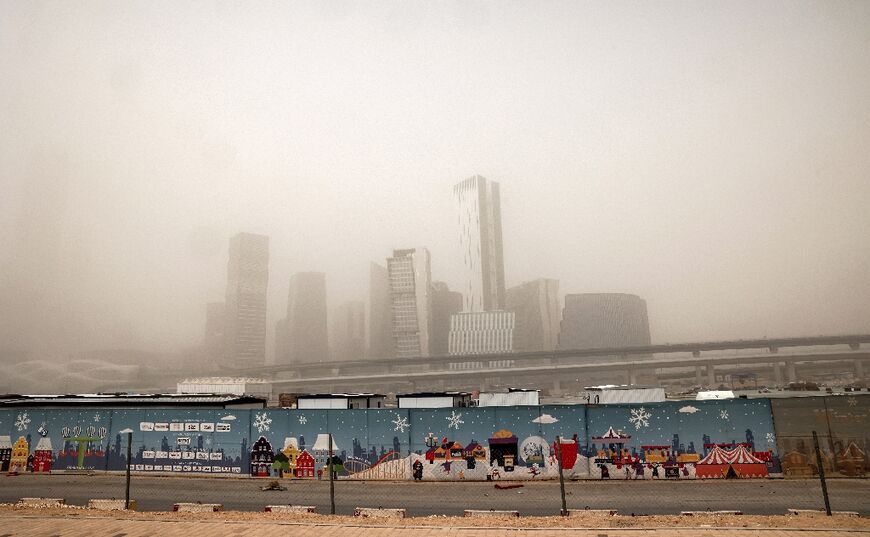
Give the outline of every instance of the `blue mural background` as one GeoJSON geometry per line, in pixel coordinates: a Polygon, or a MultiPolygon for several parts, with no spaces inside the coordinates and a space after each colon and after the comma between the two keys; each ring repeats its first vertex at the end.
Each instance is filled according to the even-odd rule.
{"type": "Polygon", "coordinates": [[[262,435],[276,454],[290,442],[323,461],[325,454],[315,454],[316,446],[327,450],[326,434],[332,432],[337,454],[348,466],[339,477],[378,478],[362,471],[384,458],[395,460],[394,468],[407,467],[408,473],[392,474],[411,479],[411,469],[416,460],[424,464],[423,479],[538,479],[558,476],[553,444],[557,436],[576,441],[578,456],[574,467],[564,469],[578,476],[596,477],[593,437],[604,435],[611,427],[629,437],[624,446],[634,454],[642,454],[642,445],[669,445],[682,452],[705,454],[704,444],[752,443],[755,452],[771,451],[776,460],[777,440],[770,401],[762,399],[720,401],[681,401],[640,405],[552,405],[525,407],[335,410],[262,409],[247,410],[211,409],[89,409],[73,410],[7,409],[0,411],[0,446],[25,436],[32,453],[41,437],[49,438],[54,458],[51,471],[79,469],[121,471],[126,467],[126,436],[119,431],[132,429],[133,472],[250,474],[250,448],[262,435]],[[437,459],[432,453],[444,445],[465,447],[475,442],[489,451],[474,462],[468,454],[437,459]],[[490,468],[493,441],[515,456],[512,469],[506,470],[503,456],[490,468]],[[79,442],[87,454],[79,459],[79,442]],[[85,442],[72,440],[81,437],[93,438],[85,442]]]}

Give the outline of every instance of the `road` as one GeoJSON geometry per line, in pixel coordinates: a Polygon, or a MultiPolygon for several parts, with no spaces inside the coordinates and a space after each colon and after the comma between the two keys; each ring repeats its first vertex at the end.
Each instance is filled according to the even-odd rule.
{"type": "MultiPolygon", "coordinates": [[[[747,514],[784,514],[788,508],[821,509],[824,505],[818,480],[788,480],[680,481],[589,481],[565,482],[568,509],[618,509],[621,514],[673,514],[685,510],[739,510],[747,514]]],[[[521,488],[498,490],[492,482],[367,482],[340,480],[335,482],[336,513],[352,514],[355,507],[406,507],[408,516],[459,515],[466,509],[518,510],[522,515],[537,516],[558,514],[561,504],[559,481],[525,482],[521,488]]],[[[222,503],[226,510],[262,511],[267,504],[291,504],[316,505],[319,513],[329,513],[329,482],[281,480],[287,491],[260,491],[270,480],[181,477],[156,477],[132,476],[131,495],[142,511],[167,511],[177,502],[222,503]]],[[[62,497],[70,504],[85,505],[90,498],[124,498],[124,476],[106,475],[20,475],[0,478],[0,503],[13,503],[23,497],[62,497]]],[[[870,517],[870,479],[840,479],[827,481],[832,510],[857,511],[870,517]]]]}

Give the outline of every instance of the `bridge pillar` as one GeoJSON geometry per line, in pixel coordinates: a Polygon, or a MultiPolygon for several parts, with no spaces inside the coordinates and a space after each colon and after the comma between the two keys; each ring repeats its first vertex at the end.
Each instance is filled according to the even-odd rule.
{"type": "Polygon", "coordinates": [[[713,388],[716,386],[716,382],[715,371],[714,365],[712,363],[708,363],[706,367],[707,371],[707,379],[708,387],[713,388]]]}
{"type": "Polygon", "coordinates": [[[701,366],[696,365],[695,368],[695,385],[697,386],[701,386],[703,382],[703,375],[701,366]]]}
{"type": "Polygon", "coordinates": [[[773,373],[773,378],[776,386],[781,386],[783,382],[783,376],[781,364],[775,361],[772,365],[773,373]]]}
{"type": "Polygon", "coordinates": [[[561,382],[558,378],[553,381],[553,387],[551,391],[551,395],[557,396],[562,395],[561,382]]]}
{"type": "Polygon", "coordinates": [[[630,367],[627,371],[627,380],[629,385],[636,385],[637,383],[637,373],[636,369],[630,367]]]}
{"type": "Polygon", "coordinates": [[[794,362],[788,362],[786,365],[786,373],[787,381],[791,383],[792,382],[797,382],[796,366],[794,362]]]}
{"type": "Polygon", "coordinates": [[[855,360],[854,362],[855,374],[855,379],[858,380],[864,380],[863,364],[861,360],[855,360]]]}

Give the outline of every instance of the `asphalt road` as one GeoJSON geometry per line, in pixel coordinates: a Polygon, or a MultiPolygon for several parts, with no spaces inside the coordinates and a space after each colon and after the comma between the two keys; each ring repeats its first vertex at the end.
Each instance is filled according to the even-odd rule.
{"type": "MultiPolygon", "coordinates": [[[[565,482],[568,509],[618,509],[621,514],[673,514],[685,510],[740,510],[747,514],[784,514],[788,508],[821,509],[824,505],[818,480],[790,480],[633,481],[589,481],[565,482]]],[[[334,483],[337,514],[352,514],[355,507],[406,507],[408,516],[459,515],[466,509],[508,509],[532,516],[557,514],[562,506],[558,481],[525,482],[521,488],[498,490],[492,482],[366,482],[339,480],[334,483]]],[[[287,491],[261,491],[269,479],[241,479],[132,476],[131,495],[141,511],[167,511],[177,502],[222,503],[226,510],[262,511],[267,504],[291,504],[316,505],[319,513],[329,513],[329,482],[281,480],[287,491]]],[[[112,475],[21,475],[0,477],[0,503],[13,503],[23,497],[62,497],[68,504],[85,505],[90,498],[124,498],[125,477],[112,475]]],[[[859,511],[864,516],[870,516],[870,479],[839,479],[827,481],[832,510],[859,511]]]]}

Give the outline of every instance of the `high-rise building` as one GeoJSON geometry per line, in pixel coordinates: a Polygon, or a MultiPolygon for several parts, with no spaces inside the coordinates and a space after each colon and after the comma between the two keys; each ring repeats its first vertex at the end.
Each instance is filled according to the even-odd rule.
{"type": "Polygon", "coordinates": [[[431,326],[431,299],[430,295],[431,277],[429,252],[424,248],[394,250],[393,257],[387,259],[391,297],[392,329],[396,358],[410,357],[429,356],[429,341],[431,326]]]}
{"type": "Polygon", "coordinates": [[[520,284],[506,290],[506,310],[515,313],[516,325],[514,329],[514,337],[513,350],[518,352],[551,351],[557,348],[560,323],[559,284],[558,280],[542,278],[520,284]]]}
{"type": "Polygon", "coordinates": [[[224,356],[226,309],[225,303],[221,302],[207,303],[204,345],[207,359],[214,360],[224,356]]]}
{"type": "Polygon", "coordinates": [[[340,304],[331,317],[331,342],[330,347],[332,359],[336,361],[359,360],[365,356],[365,303],[361,301],[351,301],[340,304]]]}
{"type": "Polygon", "coordinates": [[[368,359],[382,359],[395,357],[395,352],[393,344],[392,327],[391,298],[389,277],[387,268],[376,263],[370,263],[370,274],[369,295],[365,317],[366,327],[366,354],[368,359]]]}
{"type": "Polygon", "coordinates": [[[515,316],[513,312],[503,311],[491,311],[487,312],[464,312],[452,315],[449,339],[449,355],[458,355],[487,354],[509,353],[513,352],[513,336],[515,321],[515,316]]]}
{"type": "Polygon", "coordinates": [[[559,337],[559,349],[571,350],[602,348],[610,348],[630,346],[645,346],[651,343],[646,301],[635,295],[616,293],[585,293],[566,295],[559,337]]]}
{"type": "Polygon", "coordinates": [[[457,204],[461,255],[463,266],[463,285],[464,311],[469,312],[500,310],[504,308],[504,296],[505,292],[500,197],[499,184],[477,174],[453,186],[454,198],[457,204]]]}
{"type": "Polygon", "coordinates": [[[325,273],[316,272],[302,272],[291,275],[288,296],[287,317],[276,324],[276,364],[284,364],[317,363],[329,360],[325,273]]]}
{"type": "Polygon", "coordinates": [[[231,363],[241,365],[265,365],[266,315],[266,301],[268,284],[269,238],[262,235],[247,233],[239,233],[230,239],[226,298],[225,302],[224,349],[224,357],[231,363]]]}
{"type": "Polygon", "coordinates": [[[446,283],[435,280],[432,284],[431,296],[432,310],[432,328],[430,336],[430,356],[444,356],[448,354],[449,348],[450,319],[452,315],[461,312],[463,298],[461,293],[450,290],[446,283]]]}

